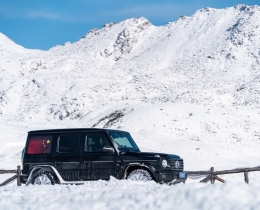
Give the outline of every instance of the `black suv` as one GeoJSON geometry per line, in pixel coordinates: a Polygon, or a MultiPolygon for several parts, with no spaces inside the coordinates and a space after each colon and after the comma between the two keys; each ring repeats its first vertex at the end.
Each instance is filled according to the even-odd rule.
{"type": "Polygon", "coordinates": [[[26,144],[22,154],[22,162],[23,168],[21,178],[21,182],[25,184],[82,184],[86,181],[103,179],[104,180],[109,180],[110,176],[120,179],[138,180],[145,181],[153,180],[159,183],[168,183],[173,184],[186,181],[187,177],[183,170],[183,161],[178,155],[145,152],[141,152],[129,133],[124,131],[105,129],[88,128],[84,129],[63,129],[47,130],[29,131],[26,144]]]}

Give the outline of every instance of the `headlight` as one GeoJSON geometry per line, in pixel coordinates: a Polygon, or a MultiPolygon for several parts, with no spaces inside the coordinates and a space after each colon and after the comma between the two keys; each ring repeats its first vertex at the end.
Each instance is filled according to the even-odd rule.
{"type": "Polygon", "coordinates": [[[168,165],[168,164],[166,160],[164,160],[166,159],[162,160],[162,165],[165,169],[168,165]]]}

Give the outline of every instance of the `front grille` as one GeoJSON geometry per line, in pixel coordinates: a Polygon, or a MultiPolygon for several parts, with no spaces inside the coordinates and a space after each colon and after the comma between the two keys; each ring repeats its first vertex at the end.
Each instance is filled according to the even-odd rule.
{"type": "Polygon", "coordinates": [[[172,170],[183,171],[184,166],[183,161],[184,160],[176,160],[171,159],[171,166],[172,170]],[[177,161],[180,163],[178,164],[176,164],[177,161]],[[179,167],[177,166],[179,165],[179,167]]]}

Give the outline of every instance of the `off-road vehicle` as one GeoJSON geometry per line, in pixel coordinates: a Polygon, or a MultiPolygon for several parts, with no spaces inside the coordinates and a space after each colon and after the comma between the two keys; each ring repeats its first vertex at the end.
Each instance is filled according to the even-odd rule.
{"type": "Polygon", "coordinates": [[[23,184],[82,184],[87,181],[94,180],[109,180],[110,176],[120,179],[124,179],[146,181],[153,180],[159,183],[175,183],[184,182],[187,178],[185,172],[183,172],[183,161],[178,155],[145,152],[141,152],[131,136],[128,132],[108,129],[86,128],[79,129],[63,129],[47,130],[29,131],[25,147],[22,154],[22,163],[23,167],[22,174],[20,179],[23,184]]]}

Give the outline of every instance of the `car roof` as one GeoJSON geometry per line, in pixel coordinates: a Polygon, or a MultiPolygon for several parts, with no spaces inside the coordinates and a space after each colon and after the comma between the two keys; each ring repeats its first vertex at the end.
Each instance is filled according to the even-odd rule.
{"type": "Polygon", "coordinates": [[[45,133],[65,133],[76,132],[80,132],[97,131],[101,131],[106,132],[110,131],[123,132],[128,133],[128,132],[120,130],[113,129],[101,128],[63,128],[61,129],[52,129],[40,130],[36,130],[28,131],[28,134],[32,134],[45,133]]]}

